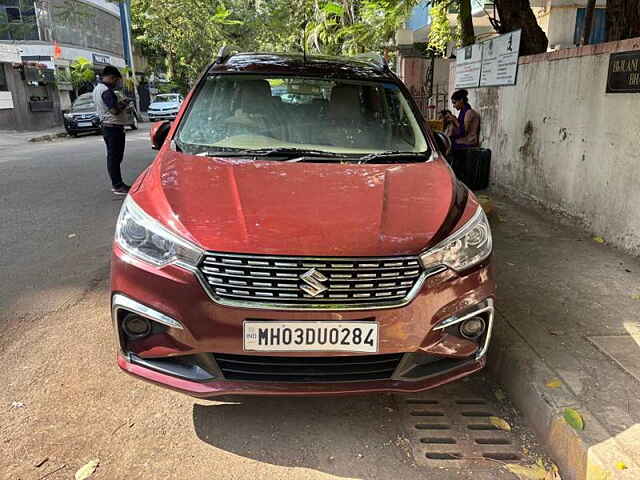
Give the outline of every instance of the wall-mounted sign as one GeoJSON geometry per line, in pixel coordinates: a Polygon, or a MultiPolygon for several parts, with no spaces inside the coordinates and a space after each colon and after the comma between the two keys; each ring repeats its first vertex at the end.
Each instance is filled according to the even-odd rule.
{"type": "Polygon", "coordinates": [[[480,83],[480,87],[515,85],[517,76],[520,41],[521,37],[521,30],[517,30],[512,32],[493,38],[482,43],[482,61],[480,83]]]}
{"type": "Polygon", "coordinates": [[[111,57],[107,55],[97,54],[93,53],[93,63],[96,64],[101,64],[106,65],[111,64],[111,57]]]}
{"type": "Polygon", "coordinates": [[[633,51],[610,54],[608,77],[606,91],[608,93],[640,93],[640,51],[633,51]]]}
{"type": "Polygon", "coordinates": [[[0,44],[0,62],[11,63],[16,63],[20,62],[20,57],[19,53],[18,48],[12,45],[4,44],[0,44]]]}
{"type": "Polygon", "coordinates": [[[12,93],[7,91],[0,91],[0,109],[13,109],[14,107],[13,101],[12,98],[12,93]]]}
{"type": "Polygon", "coordinates": [[[482,54],[482,48],[480,44],[475,44],[461,48],[456,51],[456,69],[455,88],[474,88],[479,86],[481,70],[482,54]]]}

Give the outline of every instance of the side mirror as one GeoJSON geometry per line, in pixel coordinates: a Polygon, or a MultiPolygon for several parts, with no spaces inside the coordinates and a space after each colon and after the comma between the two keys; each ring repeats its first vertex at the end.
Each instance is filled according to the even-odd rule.
{"type": "Polygon", "coordinates": [[[452,148],[452,143],[450,139],[447,135],[442,132],[435,132],[434,134],[436,142],[438,149],[443,155],[447,156],[450,152],[452,148]]]}
{"type": "Polygon", "coordinates": [[[157,150],[161,148],[164,143],[169,132],[171,127],[171,122],[167,121],[163,121],[159,122],[155,122],[152,126],[150,132],[150,136],[152,147],[152,149],[157,150]]]}

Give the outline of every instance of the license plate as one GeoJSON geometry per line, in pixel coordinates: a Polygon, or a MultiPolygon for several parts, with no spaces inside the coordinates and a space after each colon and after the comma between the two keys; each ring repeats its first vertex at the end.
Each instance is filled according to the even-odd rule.
{"type": "Polygon", "coordinates": [[[92,126],[92,122],[78,122],[77,126],[81,128],[84,127],[90,127],[92,126]]]}
{"type": "Polygon", "coordinates": [[[378,323],[366,321],[353,322],[333,321],[312,322],[300,321],[275,322],[270,321],[245,321],[243,327],[244,351],[300,352],[307,351],[368,352],[373,353],[378,352],[378,323]]]}

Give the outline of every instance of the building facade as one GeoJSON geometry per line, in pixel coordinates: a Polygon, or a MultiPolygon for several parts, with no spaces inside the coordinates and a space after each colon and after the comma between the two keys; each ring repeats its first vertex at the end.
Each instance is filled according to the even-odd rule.
{"type": "MultiPolygon", "coordinates": [[[[397,32],[396,37],[399,52],[397,67],[399,75],[412,91],[423,91],[426,84],[427,73],[432,79],[433,86],[430,91],[447,91],[446,87],[439,88],[443,78],[448,78],[449,69],[447,61],[436,62],[433,67],[434,72],[429,72],[429,59],[413,47],[416,44],[423,44],[427,42],[432,21],[430,13],[431,0],[422,0],[412,11],[403,28],[397,32]]],[[[548,37],[550,50],[570,48],[580,44],[584,27],[587,0],[531,0],[530,4],[539,24],[548,37]]],[[[480,42],[497,34],[491,23],[491,18],[499,17],[492,1],[482,0],[472,0],[472,14],[476,41],[480,42]]],[[[597,0],[590,43],[601,43],[606,41],[606,0],[597,0]]],[[[457,22],[457,11],[453,3],[448,12],[450,26],[455,29],[457,22]]],[[[444,57],[449,57],[454,51],[456,46],[452,43],[444,57]]],[[[440,98],[436,103],[439,108],[440,98]]]]}
{"type": "Polygon", "coordinates": [[[96,73],[109,63],[121,68],[125,66],[122,30],[119,5],[103,0],[0,0],[0,129],[25,130],[34,130],[50,128],[62,124],[62,110],[70,108],[72,87],[68,80],[69,67],[74,60],[83,57],[91,62],[96,73]]]}

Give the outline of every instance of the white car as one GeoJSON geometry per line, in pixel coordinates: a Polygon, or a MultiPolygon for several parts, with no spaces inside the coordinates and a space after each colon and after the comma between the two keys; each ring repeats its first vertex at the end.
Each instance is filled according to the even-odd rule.
{"type": "Polygon", "coordinates": [[[182,95],[174,93],[168,94],[160,94],[156,96],[154,100],[150,105],[147,112],[150,121],[152,122],[160,120],[171,120],[175,119],[179,110],[181,104],[184,99],[182,95]]]}

